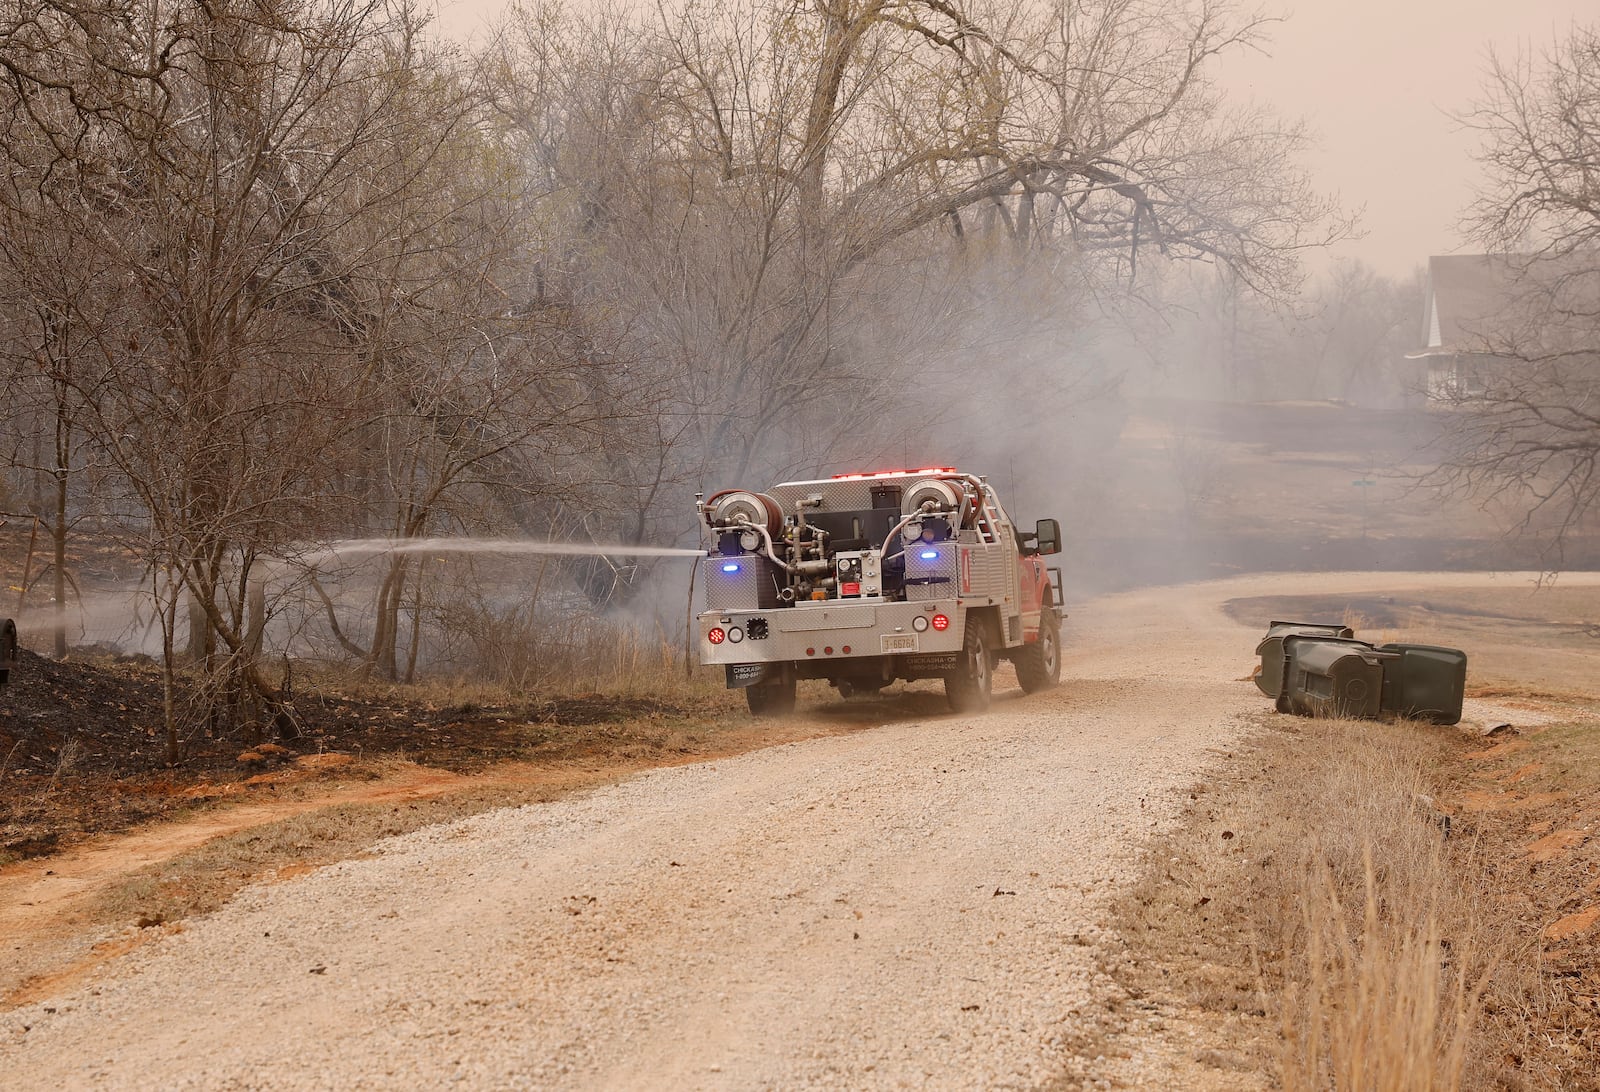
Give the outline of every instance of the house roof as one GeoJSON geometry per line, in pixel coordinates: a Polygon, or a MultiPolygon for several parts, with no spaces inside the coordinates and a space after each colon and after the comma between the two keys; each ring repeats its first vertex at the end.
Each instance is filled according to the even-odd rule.
{"type": "Polygon", "coordinates": [[[1556,258],[1516,255],[1467,254],[1429,257],[1422,350],[1409,354],[1412,358],[1456,353],[1517,354],[1550,350],[1571,341],[1572,327],[1585,325],[1578,319],[1589,308],[1573,305],[1591,292],[1599,266],[1592,254],[1574,254],[1556,258]]]}
{"type": "Polygon", "coordinates": [[[1502,312],[1515,294],[1520,267],[1513,259],[1498,255],[1468,254],[1429,257],[1423,337],[1426,352],[1417,355],[1489,351],[1502,312]]]}

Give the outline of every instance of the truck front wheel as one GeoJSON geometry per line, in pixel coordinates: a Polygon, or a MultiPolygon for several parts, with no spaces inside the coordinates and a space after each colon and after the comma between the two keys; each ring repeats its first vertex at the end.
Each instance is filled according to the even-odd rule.
{"type": "Polygon", "coordinates": [[[1057,686],[1060,678],[1060,621],[1054,610],[1048,608],[1042,612],[1037,640],[1025,646],[1012,658],[1019,684],[1025,693],[1032,693],[1057,686]]]}
{"type": "Polygon", "coordinates": [[[980,712],[988,709],[992,691],[993,667],[981,618],[969,616],[966,623],[963,645],[956,669],[946,674],[944,680],[947,699],[953,710],[963,713],[980,712]]]}
{"type": "Polygon", "coordinates": [[[756,716],[785,716],[793,713],[796,706],[797,683],[792,671],[784,671],[779,678],[748,686],[745,691],[750,712],[756,716]]]}

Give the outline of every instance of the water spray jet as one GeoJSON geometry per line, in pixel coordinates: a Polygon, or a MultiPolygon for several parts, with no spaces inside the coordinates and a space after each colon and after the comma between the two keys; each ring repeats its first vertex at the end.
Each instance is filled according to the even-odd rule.
{"type": "Polygon", "coordinates": [[[327,560],[348,556],[365,556],[389,554],[458,553],[517,555],[593,556],[645,557],[701,557],[705,551],[699,549],[653,546],[564,542],[528,539],[499,539],[456,537],[432,537],[428,538],[373,538],[336,541],[303,557],[305,563],[313,566],[327,560]]]}

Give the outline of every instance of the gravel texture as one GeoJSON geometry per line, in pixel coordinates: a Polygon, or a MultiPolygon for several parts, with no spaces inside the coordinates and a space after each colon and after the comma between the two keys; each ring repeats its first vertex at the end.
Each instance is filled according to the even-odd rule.
{"type": "Polygon", "coordinates": [[[1141,839],[1176,814],[1176,793],[1264,702],[1245,676],[1257,633],[1229,622],[1218,609],[1231,584],[1122,594],[1079,609],[1068,623],[1063,687],[1031,698],[1006,689],[987,715],[897,724],[649,774],[578,798],[492,813],[381,843],[372,856],[245,891],[227,907],[113,963],[70,995],[0,1015],[0,1084],[15,1090],[70,1087],[187,1089],[414,1088],[1025,1088],[1059,1074],[1082,1016],[1114,993],[1093,962],[1108,893],[1127,879],[1141,839]]]}

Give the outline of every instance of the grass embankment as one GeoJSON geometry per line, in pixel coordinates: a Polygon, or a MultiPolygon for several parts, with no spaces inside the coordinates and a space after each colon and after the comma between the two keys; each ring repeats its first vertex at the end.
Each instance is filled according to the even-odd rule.
{"type": "Polygon", "coordinates": [[[1184,1056],[1166,1060],[1204,1085],[1258,1075],[1287,1090],[1600,1089],[1600,759],[1600,721],[1587,703],[1533,698],[1551,720],[1483,738],[1463,729],[1416,724],[1306,719],[1262,713],[1258,731],[1215,776],[1192,787],[1183,827],[1151,850],[1142,880],[1117,906],[1117,925],[1130,950],[1118,961],[1129,997],[1123,1016],[1123,1054],[1141,1049],[1130,1028],[1139,1013],[1164,1011],[1196,1033],[1184,1056]]]}

